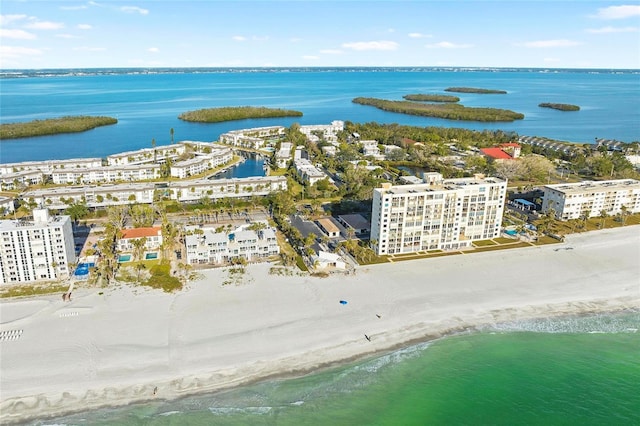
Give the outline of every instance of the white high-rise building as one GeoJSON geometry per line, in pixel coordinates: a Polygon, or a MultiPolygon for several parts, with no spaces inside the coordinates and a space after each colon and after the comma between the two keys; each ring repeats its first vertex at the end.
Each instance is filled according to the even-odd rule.
{"type": "Polygon", "coordinates": [[[374,249],[379,255],[409,253],[430,250],[449,250],[470,247],[473,241],[493,238],[499,236],[506,194],[507,181],[496,177],[485,177],[480,175],[470,178],[444,179],[440,173],[425,173],[424,178],[425,183],[419,184],[392,186],[384,183],[382,188],[374,189],[371,226],[371,240],[374,244],[374,249]]]}
{"type": "Polygon", "coordinates": [[[74,242],[70,216],[56,216],[50,217],[46,209],[33,209],[33,221],[17,220],[6,220],[0,221],[0,285],[52,280],[69,277],[71,272],[68,264],[76,262],[74,242]]]}

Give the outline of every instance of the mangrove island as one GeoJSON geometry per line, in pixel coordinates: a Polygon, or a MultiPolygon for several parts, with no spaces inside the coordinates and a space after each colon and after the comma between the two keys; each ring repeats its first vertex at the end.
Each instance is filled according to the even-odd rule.
{"type": "Polygon", "coordinates": [[[456,96],[449,95],[431,94],[409,94],[402,97],[408,101],[429,102],[433,102],[454,103],[459,102],[460,98],[456,96]]]}
{"type": "Polygon", "coordinates": [[[64,117],[29,121],[31,122],[12,123],[0,124],[0,140],[60,134],[82,132],[98,127],[108,125],[115,124],[119,121],[114,118],[102,116],[66,116],[64,117]]]}
{"type": "Polygon", "coordinates": [[[549,108],[564,111],[579,111],[580,107],[576,105],[559,103],[541,103],[537,106],[545,108],[549,108]]]}
{"type": "Polygon", "coordinates": [[[298,111],[260,107],[244,106],[242,107],[226,107],[202,109],[183,113],[178,116],[179,119],[190,122],[211,123],[239,120],[253,118],[295,117],[299,117],[304,114],[298,111]]]}
{"type": "Polygon", "coordinates": [[[508,122],[523,119],[524,115],[516,112],[504,109],[490,108],[466,107],[459,104],[427,104],[405,101],[394,101],[372,98],[359,97],[352,100],[355,103],[372,106],[382,110],[412,115],[432,117],[453,120],[475,121],[488,122],[508,122]]]}
{"type": "Polygon", "coordinates": [[[468,93],[485,94],[507,94],[507,91],[502,90],[486,89],[481,88],[459,87],[450,87],[444,90],[450,92],[468,93]]]}

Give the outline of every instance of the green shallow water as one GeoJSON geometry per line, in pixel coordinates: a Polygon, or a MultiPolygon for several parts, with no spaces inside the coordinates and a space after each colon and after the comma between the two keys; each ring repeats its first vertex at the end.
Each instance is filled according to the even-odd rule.
{"type": "Polygon", "coordinates": [[[636,329],[640,321],[640,313],[627,313],[620,315],[535,321],[526,323],[517,323],[475,333],[454,336],[399,351],[367,361],[296,379],[265,382],[225,392],[194,397],[167,403],[157,402],[114,410],[104,410],[80,414],[43,423],[73,424],[172,425],[480,425],[489,424],[502,425],[636,425],[640,424],[640,334],[636,329]]]}

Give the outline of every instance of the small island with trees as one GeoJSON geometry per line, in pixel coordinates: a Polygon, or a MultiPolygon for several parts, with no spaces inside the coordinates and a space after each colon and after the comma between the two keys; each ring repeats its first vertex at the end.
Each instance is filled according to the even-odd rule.
{"type": "Polygon", "coordinates": [[[263,107],[241,106],[243,107],[228,107],[212,108],[190,111],[183,113],[178,116],[179,119],[190,122],[209,123],[213,123],[246,119],[255,118],[293,117],[300,117],[304,113],[293,110],[278,109],[263,107]]]}
{"type": "Polygon", "coordinates": [[[541,107],[554,109],[562,111],[579,111],[580,107],[576,105],[560,103],[541,103],[537,106],[541,107]]]}
{"type": "Polygon", "coordinates": [[[450,92],[466,93],[485,94],[507,94],[507,91],[502,90],[486,89],[481,88],[461,87],[450,87],[445,89],[445,91],[450,92]]]}
{"type": "Polygon", "coordinates": [[[430,94],[409,94],[402,97],[408,101],[427,102],[432,102],[455,103],[460,101],[460,97],[450,95],[430,94]]]}
{"type": "Polygon", "coordinates": [[[22,138],[69,133],[74,133],[86,131],[101,126],[116,124],[118,120],[114,118],[102,116],[67,116],[63,117],[39,120],[35,120],[28,122],[0,124],[0,140],[22,138]]]}
{"type": "Polygon", "coordinates": [[[524,115],[510,110],[493,108],[468,107],[458,104],[428,104],[405,101],[396,101],[362,97],[358,97],[351,101],[363,105],[373,106],[381,110],[412,115],[432,117],[453,120],[475,121],[486,122],[509,122],[525,118],[524,115]]]}

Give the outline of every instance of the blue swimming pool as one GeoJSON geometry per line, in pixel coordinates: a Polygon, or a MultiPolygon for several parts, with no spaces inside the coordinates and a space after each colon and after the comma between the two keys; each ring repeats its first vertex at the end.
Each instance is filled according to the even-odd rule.
{"type": "Polygon", "coordinates": [[[95,266],[95,264],[93,263],[79,263],[74,273],[75,276],[84,276],[89,274],[89,268],[91,268],[95,266]]]}
{"type": "Polygon", "coordinates": [[[127,262],[131,261],[131,257],[133,257],[129,254],[124,254],[126,255],[120,255],[118,258],[118,262],[120,263],[127,262]]]}
{"type": "Polygon", "coordinates": [[[514,236],[518,234],[517,230],[506,230],[505,232],[507,235],[514,236]]]}
{"type": "Polygon", "coordinates": [[[157,259],[158,257],[158,253],[156,252],[152,252],[150,253],[146,253],[145,258],[146,260],[150,260],[157,259]]]}

